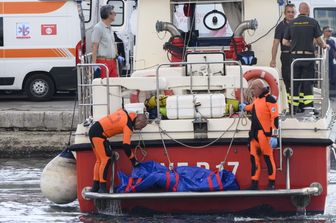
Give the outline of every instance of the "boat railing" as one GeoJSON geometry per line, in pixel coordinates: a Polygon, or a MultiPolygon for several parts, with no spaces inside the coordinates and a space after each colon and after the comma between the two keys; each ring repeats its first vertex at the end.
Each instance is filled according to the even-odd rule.
{"type": "Polygon", "coordinates": [[[100,83],[102,84],[93,84],[94,75],[96,66],[101,68],[99,69],[105,69],[106,73],[106,77],[109,77],[109,71],[108,67],[104,64],[96,63],[92,63],[92,53],[81,56],[81,63],[77,64],[77,77],[78,95],[79,117],[79,123],[83,123],[88,117],[93,117],[93,111],[92,106],[107,106],[107,114],[111,113],[110,112],[110,95],[109,78],[103,78],[106,79],[106,84],[100,83]],[[107,96],[106,103],[100,103],[98,104],[93,102],[93,92],[92,88],[95,86],[106,86],[107,96]]]}
{"type": "Polygon", "coordinates": [[[293,98],[294,92],[294,82],[303,82],[307,81],[312,83],[317,82],[319,83],[317,85],[321,92],[320,97],[316,98],[315,97],[309,100],[320,102],[321,106],[321,111],[318,116],[320,118],[324,118],[327,112],[329,100],[329,79],[328,75],[329,59],[329,49],[327,48],[322,50],[320,56],[313,58],[298,58],[293,60],[290,67],[291,71],[290,82],[290,99],[291,97],[290,109],[291,117],[294,118],[297,116],[294,113],[294,106],[293,102],[294,96],[293,98]],[[310,61],[319,62],[317,68],[317,73],[316,77],[312,78],[294,78],[294,67],[296,63],[301,62],[312,62],[310,61]]]}
{"type": "MultiPolygon", "coordinates": [[[[243,93],[244,95],[243,82],[243,69],[240,61],[226,60],[228,61],[222,61],[214,62],[216,61],[208,62],[204,62],[206,61],[200,62],[180,62],[164,63],[159,65],[156,69],[156,96],[157,104],[156,102],[158,116],[157,117],[157,121],[160,121],[162,118],[160,111],[160,82],[159,74],[162,67],[181,66],[186,66],[191,65],[189,66],[196,65],[200,65],[200,64],[209,66],[211,63],[211,65],[216,64],[224,64],[222,65],[230,64],[234,64],[239,66],[240,82],[240,93],[241,97],[240,98],[240,102],[243,103],[244,98],[243,93]]],[[[190,84],[189,89],[192,94],[193,92],[193,79],[194,73],[190,71],[189,77],[190,75],[190,84]]],[[[208,92],[210,92],[210,83],[211,75],[207,75],[208,79],[207,82],[208,88],[208,92]]]]}

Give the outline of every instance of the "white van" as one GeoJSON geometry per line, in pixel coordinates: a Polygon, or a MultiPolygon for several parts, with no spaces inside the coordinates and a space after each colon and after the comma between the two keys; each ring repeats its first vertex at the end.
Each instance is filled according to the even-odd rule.
{"type": "Polygon", "coordinates": [[[0,12],[0,90],[23,90],[32,100],[39,101],[50,99],[56,91],[63,91],[76,90],[77,83],[76,64],[79,60],[79,52],[81,44],[80,19],[78,15],[78,8],[76,1],[66,1],[58,0],[48,1],[30,0],[26,1],[4,0],[0,4],[1,11],[0,12]]]}

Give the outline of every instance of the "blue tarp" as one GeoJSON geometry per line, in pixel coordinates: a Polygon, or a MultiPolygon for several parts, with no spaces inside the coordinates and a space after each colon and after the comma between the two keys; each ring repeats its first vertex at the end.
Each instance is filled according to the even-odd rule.
{"type": "Polygon", "coordinates": [[[128,176],[124,173],[120,171],[118,173],[120,184],[115,189],[116,193],[121,193],[153,191],[162,191],[185,192],[191,191],[198,192],[212,191],[231,190],[239,190],[239,186],[236,180],[235,176],[232,172],[224,170],[220,171],[211,171],[203,168],[184,166],[178,167],[171,170],[164,166],[154,161],[150,161],[141,163],[133,169],[131,176],[128,176]]]}

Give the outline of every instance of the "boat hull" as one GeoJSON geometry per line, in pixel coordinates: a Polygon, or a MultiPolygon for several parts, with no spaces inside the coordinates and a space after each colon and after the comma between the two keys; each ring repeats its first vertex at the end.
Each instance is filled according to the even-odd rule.
{"type": "MultiPolygon", "coordinates": [[[[143,213],[147,211],[162,213],[246,213],[257,211],[259,214],[263,211],[269,214],[276,213],[294,213],[298,210],[293,204],[290,196],[237,196],[235,197],[173,199],[145,199],[121,200],[121,206],[123,211],[129,213],[143,213]]],[[[323,187],[323,192],[318,196],[312,196],[310,203],[305,209],[309,212],[318,212],[323,213],[327,194],[328,159],[329,155],[326,145],[302,144],[285,145],[293,149],[293,155],[290,159],[290,175],[291,189],[308,187],[315,182],[319,183],[323,187]]],[[[216,166],[224,160],[229,146],[226,144],[199,149],[195,149],[172,145],[168,147],[168,152],[171,160],[175,166],[184,165],[205,167],[216,171],[216,166]]],[[[93,169],[95,158],[92,150],[77,151],[77,192],[81,212],[95,212],[96,210],[92,200],[84,200],[82,196],[82,192],[85,187],[91,186],[92,182],[93,169]]],[[[250,184],[250,179],[251,169],[249,152],[247,145],[233,145],[227,158],[225,169],[233,171],[236,176],[241,189],[246,189],[250,184]]],[[[276,189],[286,189],[286,159],[282,156],[282,170],[280,170],[280,150],[274,150],[275,161],[277,166],[276,189]]],[[[146,147],[147,155],[144,160],[153,160],[168,166],[168,161],[161,146],[146,147]]],[[[120,149],[114,149],[119,153],[120,157],[116,164],[116,170],[131,173],[131,165],[123,151],[120,149]]],[[[265,189],[268,183],[267,174],[267,168],[265,163],[262,158],[262,170],[259,185],[260,189],[265,189]]],[[[142,158],[140,152],[137,151],[138,160],[142,158]]]]}

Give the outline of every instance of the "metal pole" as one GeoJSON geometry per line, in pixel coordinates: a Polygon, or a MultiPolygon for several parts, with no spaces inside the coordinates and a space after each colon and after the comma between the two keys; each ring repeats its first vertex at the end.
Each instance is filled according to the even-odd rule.
{"type": "Polygon", "coordinates": [[[279,160],[280,164],[279,166],[279,170],[282,171],[283,166],[282,161],[283,163],[282,156],[282,151],[283,153],[282,144],[282,128],[281,121],[281,117],[280,117],[279,121],[278,125],[279,123],[279,146],[280,148],[279,157],[280,155],[279,160]]]}
{"type": "MultiPolygon", "coordinates": [[[[208,81],[207,79],[208,83],[208,94],[210,94],[210,64],[208,64],[207,67],[208,81]]],[[[207,58],[206,57],[205,55],[205,62],[207,58]]]]}
{"type": "Polygon", "coordinates": [[[291,117],[294,118],[294,105],[293,107],[294,97],[293,98],[294,90],[293,91],[294,84],[294,65],[296,61],[295,59],[293,62],[292,60],[290,74],[291,74],[290,77],[290,90],[291,104],[290,109],[291,117]]]}
{"type": "Polygon", "coordinates": [[[321,117],[325,117],[325,116],[327,112],[329,100],[328,101],[329,97],[329,50],[331,50],[327,47],[326,49],[322,51],[325,55],[322,55],[322,59],[324,56],[325,58],[324,64],[322,61],[321,72],[323,81],[322,83],[321,96],[323,96],[324,100],[322,100],[321,111],[321,117]]]}
{"type": "Polygon", "coordinates": [[[289,147],[288,147],[284,149],[283,154],[286,158],[286,189],[289,190],[290,190],[291,185],[290,180],[290,158],[293,154],[293,149],[289,147]]]}
{"type": "Polygon", "coordinates": [[[112,194],[104,193],[97,193],[91,192],[84,190],[81,195],[86,199],[109,199],[113,200],[144,199],[176,199],[201,198],[240,197],[246,197],[261,196],[265,197],[267,196],[271,197],[278,196],[293,196],[314,195],[318,195],[320,192],[320,188],[316,186],[306,187],[297,189],[287,190],[282,189],[276,190],[247,190],[225,191],[199,192],[157,192],[135,193],[116,193],[112,194]]]}
{"type": "Polygon", "coordinates": [[[115,163],[116,162],[112,161],[112,168],[111,166],[112,170],[111,179],[111,183],[109,193],[114,193],[114,184],[115,170],[115,163]]]}
{"type": "Polygon", "coordinates": [[[156,104],[157,110],[157,119],[160,120],[161,120],[160,107],[159,96],[160,92],[159,85],[159,69],[162,68],[160,67],[164,65],[160,64],[157,68],[156,73],[156,100],[157,106],[156,104]]]}
{"type": "Polygon", "coordinates": [[[190,91],[192,95],[193,93],[193,78],[192,65],[190,65],[191,70],[190,79],[190,91]]]}
{"type": "Polygon", "coordinates": [[[106,69],[106,75],[107,91],[107,115],[111,114],[110,113],[110,91],[109,78],[110,80],[109,74],[109,70],[107,66],[105,64],[104,68],[106,69]]]}
{"type": "Polygon", "coordinates": [[[109,194],[114,193],[114,189],[115,181],[114,183],[115,175],[115,162],[118,158],[119,154],[118,156],[117,152],[112,152],[110,160],[111,160],[111,167],[112,171],[111,176],[111,183],[109,193],[111,193],[109,194]]]}
{"type": "Polygon", "coordinates": [[[290,160],[289,155],[286,159],[286,189],[289,190],[290,188],[290,160]]]}
{"type": "Polygon", "coordinates": [[[242,65],[240,61],[237,61],[240,69],[240,96],[241,94],[240,102],[243,103],[244,101],[244,97],[243,93],[244,95],[243,84],[243,72],[242,65]]]}
{"type": "Polygon", "coordinates": [[[79,122],[81,123],[83,121],[82,112],[81,99],[82,101],[82,91],[81,87],[82,89],[81,83],[82,77],[81,72],[82,68],[78,66],[77,69],[77,78],[78,94],[77,92],[78,96],[79,110],[79,122]]]}
{"type": "Polygon", "coordinates": [[[208,83],[208,92],[210,95],[210,73],[208,73],[208,81],[207,79],[208,83]]]}

